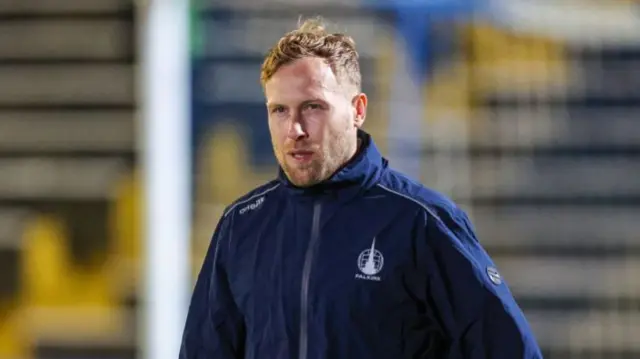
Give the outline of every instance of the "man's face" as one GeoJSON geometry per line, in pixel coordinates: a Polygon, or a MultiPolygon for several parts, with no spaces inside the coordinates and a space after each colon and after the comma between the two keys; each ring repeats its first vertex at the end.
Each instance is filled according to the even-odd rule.
{"type": "Polygon", "coordinates": [[[357,129],[363,124],[366,105],[366,96],[353,91],[351,86],[339,82],[330,67],[323,59],[310,57],[297,60],[280,68],[265,84],[269,125],[275,156],[290,181],[296,186],[307,187],[323,181],[331,176],[355,154],[357,147],[357,129]]]}

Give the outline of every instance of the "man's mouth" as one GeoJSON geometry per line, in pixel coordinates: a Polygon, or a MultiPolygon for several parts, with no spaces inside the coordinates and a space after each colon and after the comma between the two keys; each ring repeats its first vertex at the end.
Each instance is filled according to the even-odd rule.
{"type": "Polygon", "coordinates": [[[313,151],[305,150],[294,150],[289,152],[289,155],[295,159],[297,161],[301,162],[305,162],[310,161],[313,156],[314,152],[313,151]]]}

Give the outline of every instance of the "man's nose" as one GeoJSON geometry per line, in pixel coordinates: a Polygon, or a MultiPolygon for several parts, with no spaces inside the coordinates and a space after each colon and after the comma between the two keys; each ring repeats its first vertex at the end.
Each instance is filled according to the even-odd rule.
{"type": "Polygon", "coordinates": [[[298,140],[306,137],[307,135],[304,128],[303,124],[300,121],[296,120],[292,120],[290,123],[288,131],[288,137],[294,140],[298,140]]]}

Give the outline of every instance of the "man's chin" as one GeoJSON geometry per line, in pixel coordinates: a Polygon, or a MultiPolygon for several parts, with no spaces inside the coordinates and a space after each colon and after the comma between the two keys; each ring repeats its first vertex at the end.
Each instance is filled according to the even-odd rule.
{"type": "Polygon", "coordinates": [[[310,187],[317,184],[322,181],[316,177],[319,177],[311,173],[298,171],[286,171],[286,174],[289,181],[297,187],[305,188],[310,187]]]}
{"type": "Polygon", "coordinates": [[[320,181],[314,179],[303,177],[305,178],[295,177],[289,177],[289,181],[297,187],[304,188],[311,187],[314,185],[318,184],[320,181]]]}

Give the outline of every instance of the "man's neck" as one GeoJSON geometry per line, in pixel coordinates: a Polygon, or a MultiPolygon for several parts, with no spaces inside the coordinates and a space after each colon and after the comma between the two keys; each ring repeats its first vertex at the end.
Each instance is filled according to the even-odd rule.
{"type": "Polygon", "coordinates": [[[361,149],[362,145],[362,139],[358,137],[357,140],[356,147],[355,145],[355,150],[351,151],[351,154],[347,157],[345,162],[339,167],[337,171],[339,171],[352,161],[354,160],[354,159],[359,153],[361,149]]]}

